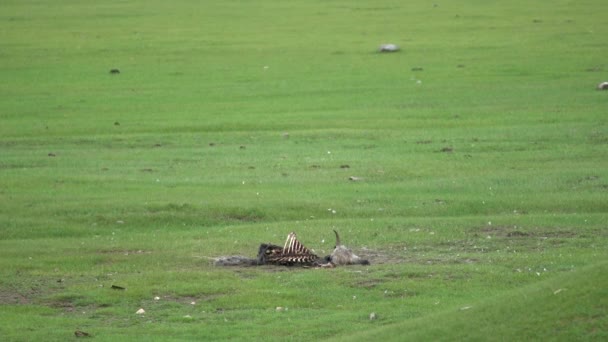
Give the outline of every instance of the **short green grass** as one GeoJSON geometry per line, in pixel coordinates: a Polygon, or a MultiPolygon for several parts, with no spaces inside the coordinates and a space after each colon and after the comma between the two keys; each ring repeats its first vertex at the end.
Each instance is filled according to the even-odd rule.
{"type": "Polygon", "coordinates": [[[53,2],[3,1],[0,5],[0,268],[0,335],[3,340],[67,340],[79,329],[99,340],[318,340],[322,339],[445,340],[605,340],[608,328],[605,282],[608,239],[608,156],[607,93],[594,90],[596,83],[608,80],[606,4],[600,0],[539,2],[425,1],[221,1],[106,1],[101,4],[75,0],[53,2]],[[345,243],[373,265],[331,269],[213,268],[211,257],[238,254],[253,257],[260,242],[282,243],[289,231],[296,231],[304,244],[325,256],[333,246],[333,228],[340,232],[345,243]],[[396,43],[403,49],[397,54],[376,53],[381,43],[396,43]]]}

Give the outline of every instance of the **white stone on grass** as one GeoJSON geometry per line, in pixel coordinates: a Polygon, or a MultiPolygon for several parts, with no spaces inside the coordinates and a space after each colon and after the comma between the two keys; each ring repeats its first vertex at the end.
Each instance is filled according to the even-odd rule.
{"type": "Polygon", "coordinates": [[[397,45],[393,44],[382,44],[379,48],[379,52],[395,52],[399,51],[399,47],[397,45]]]}

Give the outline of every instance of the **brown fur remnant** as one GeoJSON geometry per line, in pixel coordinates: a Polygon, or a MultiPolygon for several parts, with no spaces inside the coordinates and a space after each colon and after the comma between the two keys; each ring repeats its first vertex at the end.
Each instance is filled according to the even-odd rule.
{"type": "Polygon", "coordinates": [[[355,264],[368,265],[370,264],[368,260],[361,258],[353,253],[350,249],[345,246],[341,244],[340,239],[338,232],[334,230],[336,237],[336,245],[334,250],[331,254],[329,258],[332,263],[336,265],[351,265],[355,264]]]}

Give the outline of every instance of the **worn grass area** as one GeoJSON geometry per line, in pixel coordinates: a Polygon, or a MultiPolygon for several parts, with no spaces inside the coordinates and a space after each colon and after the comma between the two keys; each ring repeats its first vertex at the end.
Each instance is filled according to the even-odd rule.
{"type": "Polygon", "coordinates": [[[63,0],[49,4],[33,1],[3,1],[0,5],[0,287],[0,336],[5,340],[67,340],[79,329],[99,340],[252,340],[370,339],[494,339],[498,333],[506,339],[604,339],[608,326],[605,309],[606,258],[608,254],[608,156],[607,93],[593,89],[608,76],[605,18],[608,5],[602,1],[553,1],[549,4],[520,1],[492,4],[470,0],[446,3],[375,1],[220,2],[213,4],[190,1],[107,1],[102,4],[63,0]],[[304,244],[324,256],[333,249],[333,228],[340,232],[344,243],[372,262],[371,266],[329,269],[215,268],[209,259],[221,255],[254,255],[260,242],[280,243],[293,230],[304,244]],[[375,51],[381,42],[401,45],[400,53],[380,54],[375,51]]]}

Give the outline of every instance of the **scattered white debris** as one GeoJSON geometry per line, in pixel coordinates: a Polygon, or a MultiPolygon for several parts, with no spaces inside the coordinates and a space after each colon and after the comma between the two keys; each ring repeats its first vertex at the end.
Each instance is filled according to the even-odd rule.
{"type": "Polygon", "coordinates": [[[190,319],[193,317],[189,315],[185,315],[185,316],[182,317],[185,318],[190,319]]]}
{"type": "Polygon", "coordinates": [[[197,302],[193,301],[189,304],[194,305],[196,305],[196,303],[197,302]]]}
{"type": "Polygon", "coordinates": [[[371,320],[376,320],[377,318],[377,316],[375,312],[371,312],[373,313],[370,313],[369,318],[371,320]]]}
{"type": "Polygon", "coordinates": [[[285,309],[286,308],[282,307],[279,306],[278,308],[277,306],[275,310],[278,312],[281,312],[285,310],[285,309]]]}
{"type": "Polygon", "coordinates": [[[597,89],[600,90],[608,90],[608,82],[602,82],[598,84],[597,89]]]}
{"type": "Polygon", "coordinates": [[[561,288],[556,290],[552,293],[555,295],[556,295],[564,290],[562,289],[561,288]]]}
{"type": "Polygon", "coordinates": [[[156,296],[157,297],[154,297],[155,302],[156,301],[160,300],[160,297],[156,296]]]}
{"type": "Polygon", "coordinates": [[[460,308],[461,311],[468,310],[472,308],[471,306],[465,306],[460,308]]]}
{"type": "Polygon", "coordinates": [[[145,314],[145,310],[142,308],[141,308],[135,313],[140,315],[145,314]]]}

